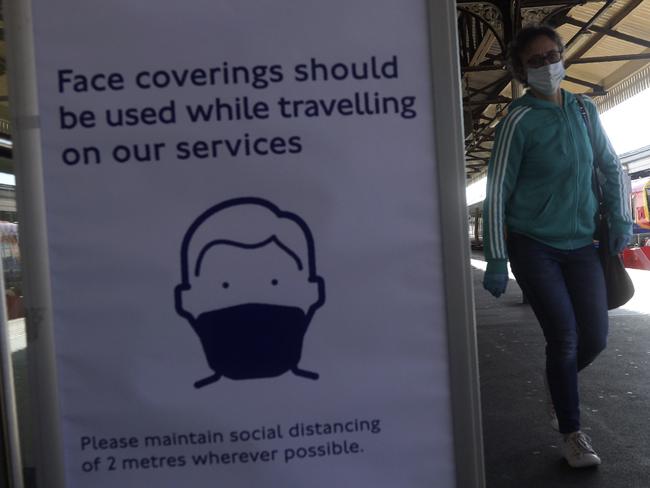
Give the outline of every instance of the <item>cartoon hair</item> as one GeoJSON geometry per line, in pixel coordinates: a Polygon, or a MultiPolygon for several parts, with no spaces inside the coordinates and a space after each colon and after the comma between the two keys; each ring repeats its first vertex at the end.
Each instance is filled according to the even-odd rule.
{"type": "Polygon", "coordinates": [[[200,215],[191,225],[186,233],[181,246],[181,265],[182,283],[189,284],[193,276],[199,276],[201,262],[208,249],[219,244],[225,244],[251,249],[262,247],[271,242],[275,243],[296,261],[299,269],[305,269],[311,277],[316,274],[315,258],[313,237],[306,223],[296,214],[283,211],[273,204],[263,199],[252,197],[246,197],[228,200],[212,207],[200,215]]]}

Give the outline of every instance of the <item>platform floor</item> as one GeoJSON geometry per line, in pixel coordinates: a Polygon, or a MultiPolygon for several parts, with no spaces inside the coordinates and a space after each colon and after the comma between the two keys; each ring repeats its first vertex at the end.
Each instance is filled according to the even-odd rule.
{"type": "Polygon", "coordinates": [[[546,415],[542,373],[544,365],[544,343],[541,331],[529,306],[522,304],[522,295],[514,280],[510,281],[506,294],[496,300],[481,287],[483,271],[475,267],[481,263],[473,260],[473,274],[475,294],[487,488],[552,488],[569,487],[608,488],[650,488],[650,287],[650,272],[632,272],[638,294],[629,307],[610,312],[610,334],[608,348],[594,363],[580,374],[581,407],[583,430],[592,438],[594,447],[604,461],[600,467],[580,470],[571,469],[562,458],[560,450],[561,436],[550,427],[546,415]]]}

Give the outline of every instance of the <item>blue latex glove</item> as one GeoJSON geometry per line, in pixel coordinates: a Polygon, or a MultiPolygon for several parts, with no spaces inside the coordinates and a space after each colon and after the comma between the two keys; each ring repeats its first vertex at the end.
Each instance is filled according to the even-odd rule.
{"type": "Polygon", "coordinates": [[[509,278],[507,273],[499,273],[485,272],[483,280],[483,287],[488,291],[497,299],[501,294],[505,293],[509,278]]]}
{"type": "Polygon", "coordinates": [[[610,233],[609,238],[609,244],[610,254],[615,255],[621,253],[627,246],[631,240],[632,235],[628,234],[620,234],[610,233]]]}

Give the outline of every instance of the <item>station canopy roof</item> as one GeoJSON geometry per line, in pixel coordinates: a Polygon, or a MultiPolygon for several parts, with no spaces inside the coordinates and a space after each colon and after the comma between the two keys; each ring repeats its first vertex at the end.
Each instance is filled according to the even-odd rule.
{"type": "Polygon", "coordinates": [[[506,46],[521,26],[544,23],[555,27],[565,43],[565,64],[568,73],[561,87],[575,93],[584,93],[592,97],[602,113],[650,86],[650,0],[573,1],[569,0],[523,0],[471,2],[461,0],[457,2],[461,70],[462,74],[466,157],[466,175],[469,182],[484,176],[493,142],[495,125],[505,115],[512,96],[512,78],[505,65],[506,46]]]}

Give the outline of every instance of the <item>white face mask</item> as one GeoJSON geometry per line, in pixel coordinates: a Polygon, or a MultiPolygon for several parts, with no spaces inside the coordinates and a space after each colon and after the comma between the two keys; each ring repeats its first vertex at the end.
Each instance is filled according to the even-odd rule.
{"type": "Polygon", "coordinates": [[[535,90],[545,95],[550,96],[556,93],[565,74],[565,69],[561,60],[556,63],[547,65],[537,68],[527,68],[527,83],[535,90]]]}

